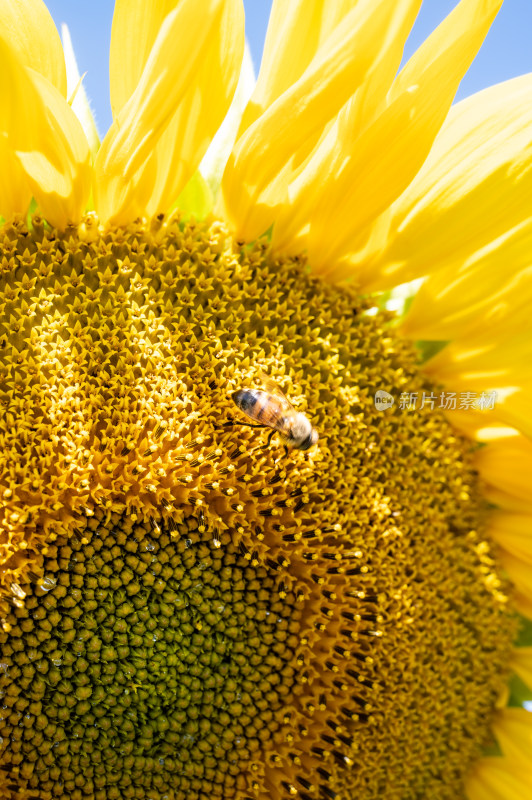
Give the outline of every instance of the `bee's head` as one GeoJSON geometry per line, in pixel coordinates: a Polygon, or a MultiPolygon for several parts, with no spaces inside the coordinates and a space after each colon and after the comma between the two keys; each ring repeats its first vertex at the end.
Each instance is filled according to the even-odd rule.
{"type": "Polygon", "coordinates": [[[301,443],[298,447],[298,449],[306,451],[316,444],[318,440],[319,436],[317,431],[312,427],[308,435],[301,443]]]}

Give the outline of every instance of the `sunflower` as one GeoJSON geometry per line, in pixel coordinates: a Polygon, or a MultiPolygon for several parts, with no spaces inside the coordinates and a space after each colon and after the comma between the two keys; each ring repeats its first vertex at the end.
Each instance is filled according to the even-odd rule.
{"type": "Polygon", "coordinates": [[[457,88],[501,5],[501,0],[462,0],[401,69],[402,50],[422,0],[274,0],[259,78],[249,99],[240,72],[245,48],[241,0],[116,0],[109,67],[114,122],[100,145],[87,115],[75,116],[60,39],[42,0],[4,1],[0,13],[0,214],[0,365],[1,619],[0,798],[44,800],[267,800],[520,800],[530,794],[532,717],[522,706],[532,690],[532,587],[530,374],[532,76],[512,79],[451,106],[457,88]],[[298,412],[320,437],[312,447],[285,447],[298,412]],[[255,427],[231,398],[247,390],[255,427]],[[260,424],[273,408],[270,428],[260,424]]]}

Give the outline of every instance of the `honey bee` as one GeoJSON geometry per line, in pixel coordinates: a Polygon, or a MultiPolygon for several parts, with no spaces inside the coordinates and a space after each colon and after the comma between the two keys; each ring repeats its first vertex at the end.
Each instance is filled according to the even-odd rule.
{"type": "Polygon", "coordinates": [[[272,380],[265,378],[265,388],[259,389],[253,387],[240,389],[231,394],[232,399],[238,408],[248,417],[259,424],[251,427],[267,427],[272,429],[268,437],[267,445],[269,445],[274,434],[278,433],[285,445],[286,453],[290,447],[305,451],[317,443],[318,439],[318,434],[304,413],[296,411],[279,387],[272,380]]]}

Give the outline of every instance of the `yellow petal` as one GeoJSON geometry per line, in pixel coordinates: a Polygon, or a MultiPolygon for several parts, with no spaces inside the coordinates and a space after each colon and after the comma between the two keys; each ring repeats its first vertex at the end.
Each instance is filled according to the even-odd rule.
{"type": "MultiPolygon", "coordinates": [[[[366,79],[380,51],[385,33],[394,20],[390,15],[397,0],[359,0],[328,37],[299,79],[286,90],[245,132],[237,141],[227,167],[222,185],[226,213],[239,235],[251,240],[269,227],[275,215],[274,201],[261,202],[260,197],[294,158],[301,161],[301,148],[307,156],[309,139],[314,145],[327,124],[366,79]]],[[[283,182],[278,193],[280,203],[285,201],[282,190],[283,182]]]]}
{"type": "Polygon", "coordinates": [[[492,422],[496,420],[506,425],[513,427],[528,437],[532,437],[532,417],[530,413],[530,399],[532,388],[532,368],[530,360],[532,349],[532,335],[528,332],[497,345],[478,345],[476,349],[460,349],[459,344],[452,344],[430,361],[425,364],[423,368],[433,381],[444,383],[447,390],[459,393],[469,393],[477,398],[493,396],[496,400],[492,410],[485,410],[486,420],[492,422]]]}
{"type": "MultiPolygon", "coordinates": [[[[532,383],[532,317],[529,312],[532,293],[529,270],[525,269],[514,282],[510,281],[505,296],[497,299],[492,298],[492,307],[485,305],[480,309],[478,318],[470,318],[460,336],[446,346],[425,364],[423,369],[433,380],[441,382],[454,391],[497,391],[497,402],[491,414],[496,418],[514,427],[528,435],[532,435],[532,419],[530,415],[529,389],[532,383]]],[[[469,318],[466,310],[463,319],[469,318]]],[[[437,305],[433,313],[437,316],[437,305]]]]}
{"type": "Polygon", "coordinates": [[[431,361],[423,366],[433,381],[446,383],[446,391],[455,394],[456,398],[469,397],[476,405],[461,411],[453,410],[445,412],[451,424],[463,431],[466,436],[481,441],[488,441],[506,437],[504,431],[511,428],[532,439],[532,416],[530,412],[530,398],[532,391],[532,381],[519,374],[519,365],[507,369],[500,367],[477,373],[473,371],[461,376],[458,371],[454,376],[440,377],[435,369],[431,369],[431,361]],[[483,425],[478,419],[483,416],[483,425]]]}
{"type": "Polygon", "coordinates": [[[532,564],[514,556],[504,550],[500,550],[500,558],[502,563],[516,589],[518,594],[522,595],[528,603],[530,603],[532,609],[532,564]]]}
{"type": "Polygon", "coordinates": [[[520,499],[503,491],[488,486],[483,493],[485,499],[494,506],[511,512],[532,515],[532,502],[520,499]]]}
{"type": "Polygon", "coordinates": [[[27,181],[24,171],[18,159],[4,137],[0,134],[0,216],[7,220],[16,215],[22,215],[26,213],[32,197],[32,192],[27,181]]]}
{"type": "Polygon", "coordinates": [[[156,146],[156,176],[153,190],[147,204],[147,211],[150,216],[168,209],[177,198],[197,169],[211,142],[224,119],[233,98],[238,81],[244,50],[244,15],[241,0],[226,0],[223,5],[221,18],[214,30],[188,90],[181,102],[177,111],[156,146]]]}
{"type": "Polygon", "coordinates": [[[0,74],[2,101],[0,109],[0,130],[5,132],[10,150],[17,156],[26,176],[26,180],[38,203],[43,216],[54,226],[62,229],[70,222],[77,223],[82,214],[90,192],[90,155],[88,145],[79,122],[71,108],[57,89],[41,74],[22,66],[15,52],[6,41],[0,38],[0,74]]]}
{"type": "MultiPolygon", "coordinates": [[[[520,225],[518,233],[514,230],[470,259],[454,274],[447,268],[442,269],[423,282],[413,302],[411,311],[401,329],[403,334],[435,340],[453,339],[453,347],[443,351],[440,360],[444,361],[452,351],[489,352],[489,360],[495,365],[493,346],[513,346],[513,339],[523,335],[525,341],[532,332],[530,305],[532,301],[532,270],[529,246],[524,251],[519,236],[524,225],[520,225]]],[[[501,355],[507,362],[507,354],[501,355]]]]}
{"type": "MultiPolygon", "coordinates": [[[[113,15],[109,62],[111,106],[114,120],[118,117],[119,113],[133,94],[137,87],[165,17],[177,7],[181,0],[159,0],[155,3],[142,0],[116,0],[113,15]]],[[[178,34],[176,34],[176,46],[179,41],[178,34]]]]}
{"type": "Polygon", "coordinates": [[[374,251],[360,273],[363,284],[372,288],[383,288],[411,280],[446,266],[453,270],[476,253],[515,229],[517,251],[530,246],[532,239],[532,172],[530,165],[532,154],[532,75],[528,74],[486,89],[462,101],[453,107],[426,161],[416,178],[391,209],[385,237],[375,242],[374,251]]]}
{"type": "Polygon", "coordinates": [[[239,132],[239,136],[279,97],[300,79],[320,48],[335,28],[355,5],[356,0],[338,0],[332,3],[327,0],[293,0],[289,3],[284,0],[274,0],[269,20],[259,74],[255,90],[242,118],[239,132]]]}
{"type": "Polygon", "coordinates": [[[241,69],[235,93],[230,107],[222,123],[212,140],[207,151],[200,164],[200,171],[208,184],[214,199],[218,194],[226,164],[237,137],[238,130],[243,114],[256,84],[256,78],[251,53],[247,41],[244,47],[244,55],[241,69]]]}
{"type": "Polygon", "coordinates": [[[532,761],[532,713],[521,708],[506,708],[497,712],[492,724],[493,730],[505,756],[532,761]]]}
{"type": "MultiPolygon", "coordinates": [[[[395,80],[388,95],[385,106],[375,120],[358,138],[350,137],[340,142],[345,164],[341,170],[334,170],[329,180],[324,182],[312,209],[308,247],[314,270],[323,276],[337,280],[341,277],[334,268],[342,257],[361,246],[367,239],[368,226],[397,199],[413,179],[425,160],[449,110],[460,81],[482,43],[501,4],[501,0],[462,0],[412,57],[395,80]]],[[[319,188],[316,184],[306,189],[311,196],[319,188]]]]}
{"type": "Polygon", "coordinates": [[[77,224],[83,215],[90,194],[92,174],[89,146],[80,123],[72,109],[52,84],[39,74],[35,72],[32,77],[44,102],[46,119],[41,125],[41,151],[18,152],[42,215],[55,227],[63,229],[70,223],[77,224]],[[53,141],[55,146],[47,147],[53,141]]]}
{"type": "Polygon", "coordinates": [[[67,84],[65,64],[60,38],[50,13],[42,0],[3,0],[0,4],[0,35],[6,38],[16,53],[20,62],[26,67],[30,67],[48,79],[66,99],[67,84]]]}
{"type": "Polygon", "coordinates": [[[525,800],[530,796],[531,780],[530,764],[528,760],[506,757],[486,757],[479,760],[472,768],[466,783],[466,793],[468,800],[525,800]]]}
{"type": "MultiPolygon", "coordinates": [[[[201,93],[194,80],[211,45],[219,42],[222,8],[224,4],[221,0],[183,0],[164,18],[135,90],[120,110],[99,151],[95,167],[96,171],[95,205],[101,219],[119,224],[130,222],[130,206],[138,203],[139,181],[146,186],[140,194],[140,202],[146,204],[157,179],[157,155],[153,151],[191,86],[196,87],[196,93],[201,93]]],[[[135,50],[135,40],[128,44],[135,50]]]]}
{"type": "MultiPolygon", "coordinates": [[[[497,423],[513,427],[528,438],[532,438],[532,416],[530,412],[530,398],[532,391],[532,381],[524,379],[514,372],[507,375],[506,385],[489,387],[488,394],[492,388],[496,395],[496,401],[493,410],[486,410],[481,412],[486,416],[486,422],[497,423]],[[521,385],[512,385],[515,381],[521,385]]],[[[480,382],[484,388],[483,381],[480,382]]]]}
{"type": "Polygon", "coordinates": [[[443,268],[428,278],[421,286],[416,295],[401,329],[401,333],[414,339],[435,340],[446,340],[463,337],[475,330],[489,331],[491,326],[506,317],[509,309],[514,310],[532,302],[532,275],[530,242],[531,226],[528,220],[494,241],[468,259],[456,269],[443,268]]]}
{"type": "Polygon", "coordinates": [[[532,381],[529,380],[525,381],[519,379],[515,381],[518,385],[513,387],[513,391],[511,391],[507,394],[501,391],[501,399],[497,401],[494,412],[500,420],[516,428],[527,437],[532,438],[532,416],[530,412],[530,399],[532,391],[532,381]]]}
{"type": "MultiPolygon", "coordinates": [[[[520,385],[532,378],[532,331],[529,320],[523,320],[525,329],[516,333],[512,331],[510,321],[505,329],[494,326],[484,333],[451,342],[424,366],[424,371],[443,383],[475,390],[481,388],[490,389],[496,387],[520,385]]],[[[517,325],[517,313],[514,320],[517,325]]]]}
{"type": "Polygon", "coordinates": [[[521,591],[514,591],[512,598],[512,604],[518,613],[527,619],[532,620],[532,600],[530,593],[526,593],[521,591]]]}
{"type": "Polygon", "coordinates": [[[489,535],[505,549],[516,557],[528,562],[532,564],[532,516],[524,514],[514,514],[502,511],[495,511],[490,514],[489,519],[488,531],[489,535]]]}
{"type": "Polygon", "coordinates": [[[511,666],[514,671],[529,688],[532,689],[532,647],[518,647],[514,649],[511,661],[511,666]]]}
{"type": "MultiPolygon", "coordinates": [[[[404,0],[394,4],[389,13],[388,28],[381,31],[381,47],[363,84],[340,111],[336,118],[323,133],[320,140],[313,148],[309,147],[308,157],[303,159],[304,153],[298,153],[297,161],[300,165],[283,177],[288,184],[286,191],[289,202],[281,205],[276,214],[272,241],[275,249],[293,253],[299,252],[308,247],[307,235],[311,218],[319,215],[316,209],[316,198],[329,187],[344,178],[346,168],[350,168],[347,158],[351,152],[356,152],[358,145],[358,133],[368,128],[380,106],[384,105],[385,98],[399,67],[405,42],[420,6],[419,0],[404,0]]],[[[268,192],[274,197],[279,194],[279,181],[275,181],[268,192]]]]}
{"type": "Polygon", "coordinates": [[[461,431],[464,435],[473,440],[486,443],[500,440],[504,440],[515,437],[519,435],[518,431],[488,416],[484,410],[468,409],[459,410],[455,409],[447,413],[448,420],[453,426],[461,431]]]}
{"type": "Polygon", "coordinates": [[[493,442],[480,449],[475,455],[475,466],[484,481],[493,487],[506,493],[510,496],[529,503],[532,498],[532,442],[521,436],[499,442],[493,442]]]}

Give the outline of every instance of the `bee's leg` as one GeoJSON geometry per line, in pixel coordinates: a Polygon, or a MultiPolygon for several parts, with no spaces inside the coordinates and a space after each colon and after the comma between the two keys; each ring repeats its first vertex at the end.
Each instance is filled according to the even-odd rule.
{"type": "Polygon", "coordinates": [[[259,425],[254,425],[250,423],[242,422],[233,420],[225,423],[224,422],[222,427],[224,427],[241,426],[253,428],[262,428],[265,426],[259,425]]]}
{"type": "Polygon", "coordinates": [[[276,432],[275,430],[271,430],[268,436],[266,444],[264,447],[264,448],[268,448],[270,446],[271,442],[272,439],[276,432]]]}
{"type": "MultiPolygon", "coordinates": [[[[283,444],[284,453],[284,457],[288,456],[288,455],[290,451],[286,444],[284,446],[283,444]]],[[[276,465],[282,461],[283,460],[283,456],[278,456],[275,460],[274,462],[276,465]]],[[[275,432],[276,431],[272,432],[275,433],[275,432]]]]}

